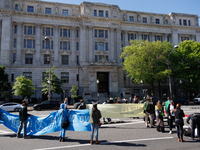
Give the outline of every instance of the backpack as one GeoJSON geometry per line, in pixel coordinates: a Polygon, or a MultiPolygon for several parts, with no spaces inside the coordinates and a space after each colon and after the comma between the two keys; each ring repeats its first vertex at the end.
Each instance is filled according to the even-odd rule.
{"type": "Polygon", "coordinates": [[[149,102],[145,102],[144,107],[144,112],[147,112],[151,109],[150,108],[149,102]]]}

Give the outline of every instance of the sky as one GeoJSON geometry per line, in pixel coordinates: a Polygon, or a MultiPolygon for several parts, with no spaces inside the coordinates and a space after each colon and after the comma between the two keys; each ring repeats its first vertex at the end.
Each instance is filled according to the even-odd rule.
{"type": "Polygon", "coordinates": [[[73,4],[80,5],[83,1],[90,2],[98,2],[102,3],[118,5],[121,10],[128,10],[135,11],[148,12],[165,14],[169,14],[170,12],[181,13],[194,14],[199,16],[200,18],[200,0],[41,0],[43,1],[56,2],[60,3],[73,4]]]}

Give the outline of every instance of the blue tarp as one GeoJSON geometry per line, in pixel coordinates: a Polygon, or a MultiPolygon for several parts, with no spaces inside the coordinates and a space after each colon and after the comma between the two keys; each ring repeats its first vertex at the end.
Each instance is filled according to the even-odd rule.
{"type": "MultiPolygon", "coordinates": [[[[41,135],[59,131],[61,130],[61,124],[62,114],[62,110],[61,110],[54,112],[50,113],[47,117],[40,117],[34,116],[28,117],[27,124],[27,135],[41,135]]],[[[91,131],[91,126],[89,122],[90,117],[89,112],[91,110],[71,110],[69,117],[70,125],[67,129],[67,130],[74,131],[91,131]]],[[[11,114],[1,109],[0,113],[1,117],[1,120],[6,127],[17,133],[18,128],[20,124],[19,117],[19,115],[17,115],[11,114]]]]}

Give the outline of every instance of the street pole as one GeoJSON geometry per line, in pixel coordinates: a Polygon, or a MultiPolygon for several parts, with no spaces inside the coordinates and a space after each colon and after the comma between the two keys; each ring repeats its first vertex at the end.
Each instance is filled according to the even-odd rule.
{"type": "MultiPolygon", "coordinates": [[[[169,83],[170,95],[170,99],[172,99],[172,90],[171,83],[170,72],[169,74],[169,83]]],[[[178,45],[175,45],[172,51],[169,53],[168,58],[168,71],[170,69],[169,66],[169,57],[173,51],[177,48],[178,48],[178,45]]]]}
{"type": "MultiPolygon", "coordinates": [[[[51,95],[50,91],[51,79],[51,55],[50,42],[49,43],[49,50],[50,52],[49,57],[48,61],[49,59],[49,76],[48,85],[49,83],[48,88],[48,100],[50,100],[51,95]]],[[[47,36],[46,35],[45,40],[46,42],[49,41],[49,37],[47,36]]],[[[46,43],[46,44],[47,44],[48,43],[46,43]]]]}
{"type": "Polygon", "coordinates": [[[99,80],[97,79],[96,83],[97,81],[97,92],[98,102],[99,100],[99,80]]]}

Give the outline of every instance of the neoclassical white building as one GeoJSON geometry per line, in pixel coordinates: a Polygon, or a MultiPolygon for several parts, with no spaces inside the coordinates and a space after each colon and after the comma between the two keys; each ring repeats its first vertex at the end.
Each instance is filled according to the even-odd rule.
{"type": "MultiPolygon", "coordinates": [[[[0,65],[4,65],[9,76],[9,80],[13,84],[16,77],[23,75],[31,79],[37,89],[32,97],[42,98],[41,85],[44,74],[49,65],[47,59],[51,53],[52,58],[51,65],[56,65],[55,72],[63,82],[63,89],[65,93],[58,95],[54,94],[54,98],[66,97],[70,96],[70,90],[73,85],[80,87],[80,95],[85,98],[97,97],[97,85],[96,80],[99,79],[99,86],[100,98],[105,98],[108,93],[112,96],[120,96],[122,92],[124,97],[128,97],[132,94],[141,97],[145,90],[151,88],[145,83],[140,85],[133,83],[126,75],[123,71],[120,56],[123,47],[128,45],[130,40],[133,39],[156,41],[154,40],[169,41],[175,45],[184,40],[195,40],[200,42],[200,29],[198,23],[198,16],[196,15],[178,13],[162,14],[122,10],[116,5],[112,5],[97,3],[84,2],[79,5],[47,2],[36,0],[0,0],[0,65]],[[78,61],[84,71],[80,70],[78,76],[78,61]],[[45,36],[49,37],[49,41],[44,40],[45,36]]],[[[169,94],[168,85],[168,80],[164,83],[161,83],[162,88],[161,90],[162,94],[169,94]]],[[[172,87],[174,94],[178,94],[175,85],[172,87]]],[[[155,93],[158,97],[158,90],[157,88],[155,93]]],[[[158,86],[157,82],[154,86],[158,86]]]]}

